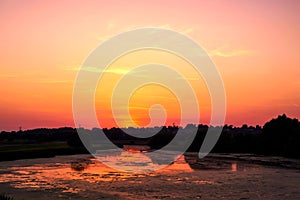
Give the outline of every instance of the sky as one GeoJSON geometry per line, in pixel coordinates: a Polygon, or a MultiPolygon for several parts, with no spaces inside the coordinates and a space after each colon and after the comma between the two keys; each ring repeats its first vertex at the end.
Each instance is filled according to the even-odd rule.
{"type": "MultiPolygon", "coordinates": [[[[174,30],[186,35],[202,46],[208,53],[220,72],[226,92],[227,111],[225,123],[239,126],[246,123],[250,125],[262,124],[280,114],[285,113],[291,117],[300,118],[300,58],[299,54],[300,40],[300,1],[257,1],[219,0],[205,1],[190,0],[154,1],[113,0],[109,1],[73,1],[69,0],[55,1],[29,1],[1,0],[0,5],[0,86],[0,130],[12,130],[48,127],[74,126],[72,111],[72,93],[78,70],[91,51],[107,39],[122,32],[144,27],[156,27],[174,30]]],[[[99,84],[95,97],[95,105],[98,118],[102,126],[114,126],[110,105],[112,84],[127,72],[124,68],[153,60],[171,65],[178,69],[188,64],[173,55],[160,52],[143,51],[134,53],[118,60],[99,84]]],[[[150,105],[161,104],[164,108],[167,115],[166,124],[178,123],[180,116],[180,106],[173,93],[159,86],[147,86],[136,91],[130,100],[130,115],[137,125],[144,126],[150,124],[149,111],[150,105]]],[[[211,107],[209,94],[202,79],[192,83],[200,102],[201,122],[209,124],[211,107]]],[[[121,116],[115,116],[120,119],[121,126],[130,126],[121,116]]],[[[160,125],[158,121],[153,125],[160,125]]],[[[193,71],[186,70],[187,74],[193,71]]]]}

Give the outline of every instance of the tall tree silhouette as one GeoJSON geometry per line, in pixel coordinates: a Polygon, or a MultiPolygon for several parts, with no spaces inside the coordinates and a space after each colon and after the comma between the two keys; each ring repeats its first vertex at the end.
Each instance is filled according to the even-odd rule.
{"type": "Polygon", "coordinates": [[[289,118],[284,114],[279,116],[275,119],[273,119],[265,124],[263,128],[261,149],[265,154],[274,155],[279,155],[296,157],[300,157],[300,124],[298,120],[289,118]]]}

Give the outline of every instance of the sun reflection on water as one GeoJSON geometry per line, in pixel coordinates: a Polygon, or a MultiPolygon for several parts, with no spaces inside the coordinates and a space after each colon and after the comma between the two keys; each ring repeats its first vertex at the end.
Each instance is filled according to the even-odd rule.
{"type": "Polygon", "coordinates": [[[156,165],[163,165],[155,159],[151,159],[143,154],[141,153],[123,152],[122,160],[116,159],[116,155],[107,156],[103,163],[102,163],[95,158],[88,155],[72,156],[64,156],[53,158],[53,162],[49,158],[47,163],[42,159],[35,164],[24,166],[19,165],[15,166],[1,167],[0,170],[0,182],[10,182],[11,185],[16,188],[38,189],[47,190],[59,189],[63,192],[68,193],[77,193],[86,190],[85,186],[80,187],[76,187],[71,184],[73,181],[97,184],[107,182],[124,181],[137,183],[138,182],[142,182],[143,177],[154,177],[165,176],[167,181],[171,181],[175,184],[180,184],[189,181],[195,184],[214,184],[214,182],[210,180],[202,180],[196,177],[192,180],[187,176],[179,178],[175,174],[195,172],[195,170],[218,169],[224,169],[224,165],[228,171],[237,171],[237,163],[228,164],[227,162],[220,163],[207,160],[202,160],[197,157],[197,154],[187,154],[182,156],[171,165],[167,165],[163,168],[154,172],[150,172],[150,169],[156,165]],[[107,163],[118,165],[129,171],[135,172],[135,168],[142,165],[146,168],[149,168],[149,172],[137,173],[130,173],[118,171],[105,165],[107,163]]]}

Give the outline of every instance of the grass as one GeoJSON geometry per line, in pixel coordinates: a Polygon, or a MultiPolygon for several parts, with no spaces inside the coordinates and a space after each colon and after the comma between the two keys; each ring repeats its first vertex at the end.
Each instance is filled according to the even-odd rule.
{"type": "Polygon", "coordinates": [[[67,142],[54,141],[52,142],[47,142],[31,144],[21,143],[9,143],[11,144],[4,143],[0,143],[0,162],[2,161],[13,160],[22,159],[41,158],[52,157],[58,155],[67,155],[83,153],[87,153],[85,149],[81,148],[73,148],[68,145],[67,142]]]}
{"type": "Polygon", "coordinates": [[[5,194],[0,194],[0,200],[13,200],[13,198],[8,196],[5,194]]]}
{"type": "Polygon", "coordinates": [[[7,152],[24,151],[40,150],[49,149],[59,149],[70,148],[66,142],[47,142],[47,143],[29,144],[17,144],[19,143],[13,144],[8,144],[10,145],[5,144],[1,144],[0,148],[0,152],[7,152]]]}

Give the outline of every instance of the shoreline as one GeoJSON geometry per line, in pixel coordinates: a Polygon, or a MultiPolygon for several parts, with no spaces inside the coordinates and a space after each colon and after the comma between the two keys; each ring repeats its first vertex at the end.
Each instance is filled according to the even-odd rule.
{"type": "MultiPolygon", "coordinates": [[[[296,169],[296,170],[300,169],[300,159],[294,158],[290,158],[279,156],[262,155],[249,153],[210,153],[202,159],[196,158],[197,162],[205,160],[211,159],[212,161],[217,159],[219,160],[230,161],[245,162],[243,163],[253,164],[271,167],[276,167],[286,169],[296,169]]],[[[89,153],[86,149],[60,149],[50,150],[48,149],[44,151],[38,150],[40,151],[34,151],[34,154],[30,153],[26,154],[16,154],[22,156],[16,157],[10,157],[8,153],[4,157],[1,151],[0,155],[1,159],[0,164],[4,162],[11,161],[16,161],[36,159],[51,158],[65,156],[88,155],[93,157],[93,155],[89,153]]],[[[183,155],[187,156],[190,155],[197,155],[199,152],[185,152],[183,155]]],[[[144,152],[136,152],[128,151],[134,153],[146,153],[144,152]]],[[[19,153],[24,153],[23,151],[19,153]]]]}

